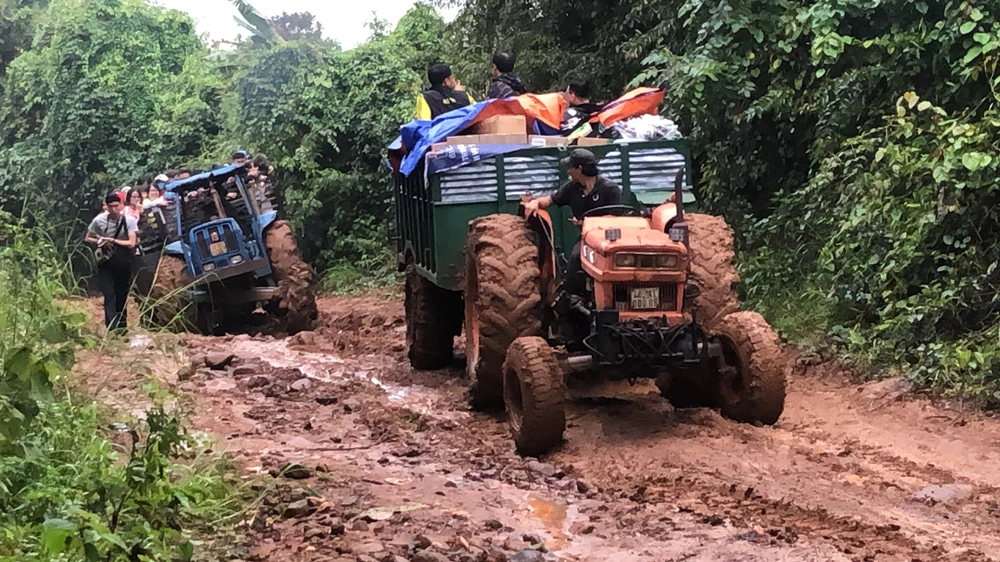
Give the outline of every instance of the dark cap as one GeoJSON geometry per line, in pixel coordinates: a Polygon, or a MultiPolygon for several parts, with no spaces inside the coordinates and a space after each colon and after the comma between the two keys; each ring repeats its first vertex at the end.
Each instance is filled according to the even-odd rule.
{"type": "Polygon", "coordinates": [[[570,154],[570,156],[561,160],[561,164],[566,165],[570,167],[587,166],[587,165],[596,166],[597,162],[596,156],[591,151],[580,148],[576,148],[570,154]]]}

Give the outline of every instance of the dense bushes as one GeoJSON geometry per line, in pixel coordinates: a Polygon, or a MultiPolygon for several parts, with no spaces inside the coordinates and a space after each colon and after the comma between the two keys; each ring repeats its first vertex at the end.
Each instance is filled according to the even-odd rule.
{"type": "Polygon", "coordinates": [[[493,48],[511,48],[521,57],[519,68],[536,88],[557,87],[562,76],[589,74],[604,95],[615,95],[627,82],[667,87],[666,115],[679,121],[694,147],[699,199],[712,211],[723,213],[737,228],[745,297],[790,338],[813,341],[827,336],[862,364],[901,370],[919,382],[1000,405],[1000,324],[997,317],[997,158],[997,6],[962,1],[806,2],[795,0],[753,0],[720,3],[697,0],[658,0],[618,3],[547,0],[531,3],[470,0],[452,28],[454,37],[477,52],[459,67],[475,73],[493,48]]]}
{"type": "Polygon", "coordinates": [[[197,458],[189,452],[202,449],[184,431],[178,419],[159,408],[150,408],[144,419],[129,427],[118,423],[109,429],[107,414],[87,397],[70,393],[67,375],[74,363],[76,351],[89,341],[81,330],[88,315],[63,306],[71,273],[42,227],[27,229],[11,216],[0,212],[0,560],[191,560],[195,547],[192,535],[208,523],[229,520],[236,510],[232,489],[213,463],[197,458]]]}

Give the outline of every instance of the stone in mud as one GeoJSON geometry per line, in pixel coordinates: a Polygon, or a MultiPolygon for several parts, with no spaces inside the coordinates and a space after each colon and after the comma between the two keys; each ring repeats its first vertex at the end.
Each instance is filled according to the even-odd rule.
{"type": "Polygon", "coordinates": [[[302,378],[297,380],[290,385],[290,390],[297,392],[303,392],[309,390],[312,386],[312,381],[307,378],[302,378]]]}
{"type": "Polygon", "coordinates": [[[485,522],[485,527],[490,530],[497,531],[503,528],[504,526],[500,521],[493,519],[495,520],[489,520],[485,522]]]}
{"type": "Polygon", "coordinates": [[[296,463],[291,463],[283,467],[279,473],[279,474],[285,478],[298,480],[311,478],[313,474],[312,471],[307,468],[296,463]]]}
{"type": "Polygon", "coordinates": [[[563,474],[556,467],[550,464],[532,460],[527,463],[526,467],[529,471],[537,473],[547,477],[562,477],[557,475],[563,474]]]}
{"type": "Polygon", "coordinates": [[[355,552],[362,554],[377,554],[385,551],[385,547],[380,543],[374,542],[369,543],[365,543],[355,548],[355,552]]]}
{"type": "Polygon", "coordinates": [[[343,405],[345,413],[350,413],[358,411],[360,408],[360,402],[356,399],[350,398],[343,401],[343,405]]]}
{"type": "Polygon", "coordinates": [[[586,494],[592,487],[590,484],[583,480],[578,479],[576,482],[576,487],[578,492],[582,494],[586,494]]]}
{"type": "Polygon", "coordinates": [[[315,332],[305,331],[297,334],[289,339],[289,345],[308,346],[316,345],[316,336],[315,332]]]}
{"type": "Polygon", "coordinates": [[[358,556],[357,561],[358,562],[379,562],[379,561],[371,556],[364,554],[358,556]]]}
{"type": "Polygon", "coordinates": [[[330,530],[330,534],[334,536],[338,536],[342,535],[346,532],[346,528],[344,523],[342,519],[338,518],[334,518],[329,521],[330,530]]]}
{"type": "Polygon", "coordinates": [[[223,370],[232,362],[235,357],[235,355],[231,353],[221,352],[214,352],[206,355],[204,361],[206,367],[215,370],[223,370]]]}
{"type": "Polygon", "coordinates": [[[509,562],[545,562],[544,556],[540,551],[527,549],[520,551],[509,558],[509,562]]]}
{"type": "Polygon", "coordinates": [[[237,377],[247,377],[251,376],[255,374],[259,371],[259,365],[249,364],[234,367],[232,371],[232,376],[237,377]]]}
{"type": "Polygon", "coordinates": [[[423,550],[431,547],[432,541],[427,537],[423,535],[417,535],[414,539],[407,544],[408,549],[413,550],[423,550]]]}
{"type": "Polygon", "coordinates": [[[450,562],[446,556],[429,550],[421,550],[411,557],[411,562],[450,562]]]}
{"type": "Polygon", "coordinates": [[[334,397],[318,397],[314,400],[319,404],[325,406],[334,405],[338,402],[338,398],[334,397]]]}
{"type": "Polygon", "coordinates": [[[316,508],[310,503],[308,499],[303,499],[291,503],[287,506],[284,512],[284,518],[298,518],[307,516],[315,512],[316,508]]]}
{"type": "Polygon", "coordinates": [[[888,401],[895,400],[912,390],[913,384],[909,381],[903,378],[891,378],[880,381],[874,381],[863,385],[857,390],[866,398],[872,400],[884,400],[888,401]]]}
{"type": "Polygon", "coordinates": [[[314,539],[323,537],[329,535],[329,530],[321,527],[317,527],[308,529],[304,534],[304,540],[308,542],[314,539]]]}
{"type": "Polygon", "coordinates": [[[253,389],[262,388],[267,386],[271,383],[268,378],[263,376],[257,376],[249,380],[247,384],[247,388],[252,390],[253,389]]]}
{"type": "Polygon", "coordinates": [[[947,503],[967,500],[972,496],[974,489],[972,485],[958,484],[950,484],[948,485],[934,485],[928,486],[914,494],[913,498],[918,501],[938,503],[947,503]]]}

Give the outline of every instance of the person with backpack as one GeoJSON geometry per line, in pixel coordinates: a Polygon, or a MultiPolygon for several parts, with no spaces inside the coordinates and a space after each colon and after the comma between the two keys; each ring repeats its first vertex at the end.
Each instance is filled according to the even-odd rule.
{"type": "Polygon", "coordinates": [[[133,257],[137,243],[138,221],[123,214],[123,205],[117,194],[110,194],[104,199],[108,210],[96,216],[91,222],[85,236],[85,241],[95,246],[98,283],[104,299],[104,308],[105,324],[109,331],[127,331],[127,315],[126,306],[130,288],[133,257]]]}

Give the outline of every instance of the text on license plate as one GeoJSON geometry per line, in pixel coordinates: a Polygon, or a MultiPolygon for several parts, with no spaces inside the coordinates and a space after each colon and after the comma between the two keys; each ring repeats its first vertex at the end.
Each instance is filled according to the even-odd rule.
{"type": "Polygon", "coordinates": [[[652,287],[650,288],[634,288],[631,292],[631,305],[632,309],[639,310],[658,309],[660,302],[659,287],[652,287]]]}
{"type": "Polygon", "coordinates": [[[226,253],[227,249],[225,242],[219,241],[210,244],[210,252],[212,256],[218,256],[226,253]]]}

